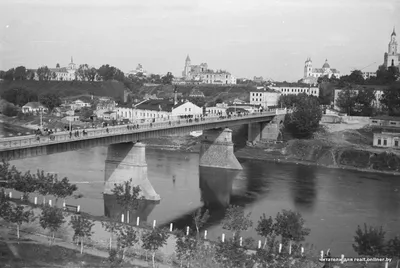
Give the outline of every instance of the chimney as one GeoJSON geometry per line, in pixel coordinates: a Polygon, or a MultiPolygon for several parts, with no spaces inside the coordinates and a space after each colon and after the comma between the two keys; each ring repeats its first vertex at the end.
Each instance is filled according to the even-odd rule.
{"type": "Polygon", "coordinates": [[[177,101],[177,88],[175,85],[174,90],[174,104],[175,106],[178,102],[177,101]]]}

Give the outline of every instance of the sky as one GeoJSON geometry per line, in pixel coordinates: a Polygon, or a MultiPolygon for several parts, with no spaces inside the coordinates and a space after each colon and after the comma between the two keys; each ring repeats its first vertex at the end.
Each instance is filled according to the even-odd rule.
{"type": "Polygon", "coordinates": [[[210,69],[222,69],[230,72],[236,77],[247,77],[260,76],[277,81],[297,81],[303,77],[304,62],[310,56],[314,67],[321,68],[327,58],[331,68],[337,68],[342,74],[366,67],[363,71],[375,71],[383,61],[394,25],[400,38],[400,0],[208,0],[70,0],[0,0],[0,71],[22,65],[28,68],[37,68],[44,65],[54,68],[58,62],[62,66],[67,66],[73,56],[74,63],[81,64],[86,63],[97,68],[104,64],[110,64],[125,72],[135,69],[139,62],[150,73],[166,74],[169,70],[176,76],[180,76],[188,53],[193,64],[207,63],[210,69]]]}

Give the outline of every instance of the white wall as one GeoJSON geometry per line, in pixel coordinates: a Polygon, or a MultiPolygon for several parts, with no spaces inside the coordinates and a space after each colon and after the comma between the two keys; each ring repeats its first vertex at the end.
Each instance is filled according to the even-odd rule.
{"type": "Polygon", "coordinates": [[[187,115],[202,115],[203,113],[203,108],[199,107],[196,105],[190,102],[186,102],[177,107],[172,110],[172,116],[187,115]]]}

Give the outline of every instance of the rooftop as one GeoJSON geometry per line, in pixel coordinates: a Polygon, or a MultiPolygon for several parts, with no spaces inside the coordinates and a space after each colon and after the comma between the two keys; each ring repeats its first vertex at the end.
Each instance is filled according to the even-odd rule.
{"type": "Polygon", "coordinates": [[[391,116],[387,116],[383,115],[384,116],[378,116],[372,117],[369,119],[374,120],[374,119],[376,120],[380,120],[395,121],[400,121],[400,117],[391,116]]]}
{"type": "Polygon", "coordinates": [[[27,103],[22,107],[40,108],[45,106],[43,106],[43,105],[38,102],[29,102],[27,103]]]}
{"type": "Polygon", "coordinates": [[[170,112],[175,108],[184,103],[180,102],[178,102],[175,106],[173,101],[164,99],[150,99],[143,102],[136,106],[134,107],[137,109],[145,110],[162,111],[170,112]]]}

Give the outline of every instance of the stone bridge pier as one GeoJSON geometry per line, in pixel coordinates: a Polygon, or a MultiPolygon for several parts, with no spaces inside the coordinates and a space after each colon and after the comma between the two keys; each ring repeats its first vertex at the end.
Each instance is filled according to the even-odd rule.
{"type": "Polygon", "coordinates": [[[105,181],[104,194],[113,194],[112,191],[114,184],[121,184],[132,179],[133,183],[135,186],[139,185],[141,189],[141,195],[147,200],[159,201],[160,197],[154,189],[147,176],[147,165],[145,153],[145,144],[138,142],[139,143],[128,142],[126,143],[111,144],[108,147],[107,157],[105,163],[105,181]]]}
{"type": "Polygon", "coordinates": [[[280,136],[282,135],[281,130],[281,129],[283,125],[285,115],[276,115],[270,122],[266,122],[254,123],[248,124],[248,142],[257,142],[262,140],[271,141],[277,141],[280,136]]]}
{"type": "Polygon", "coordinates": [[[209,167],[229,169],[238,170],[243,170],[241,165],[234,154],[234,145],[232,141],[232,130],[228,128],[223,129],[219,128],[215,129],[204,130],[200,149],[200,156],[199,167],[209,167]]]}

